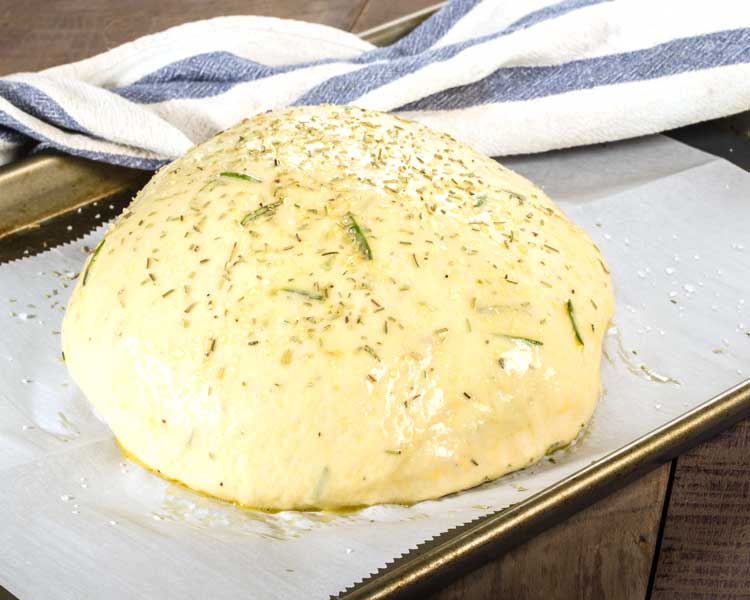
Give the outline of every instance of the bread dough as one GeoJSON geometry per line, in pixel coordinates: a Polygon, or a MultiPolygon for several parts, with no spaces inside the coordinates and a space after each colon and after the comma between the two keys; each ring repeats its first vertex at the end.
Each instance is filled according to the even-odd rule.
{"type": "Polygon", "coordinates": [[[153,470],[199,491],[249,506],[275,509],[355,506],[386,502],[409,503],[465,489],[535,462],[550,449],[569,443],[589,421],[598,398],[601,343],[614,307],[607,265],[593,242],[529,181],[444,134],[393,116],[349,107],[318,106],[285,109],[254,116],[219,134],[160,170],[112,225],[88,261],[71,298],[63,324],[63,347],[69,372],[127,450],[153,470]]]}

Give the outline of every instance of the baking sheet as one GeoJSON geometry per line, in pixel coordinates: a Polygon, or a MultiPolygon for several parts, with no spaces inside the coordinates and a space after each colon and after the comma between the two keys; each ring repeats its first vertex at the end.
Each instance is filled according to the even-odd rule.
{"type": "Polygon", "coordinates": [[[470,491],[411,507],[379,506],[348,515],[288,512],[272,515],[242,510],[198,495],[152,476],[120,456],[111,435],[67,377],[60,355],[58,332],[62,309],[85,256],[82,247],[96,244],[98,233],[70,245],[0,267],[0,583],[21,598],[233,598],[237,597],[304,598],[333,595],[429,537],[525,498],[704,401],[747,376],[750,365],[750,318],[745,300],[750,298],[750,256],[746,231],[750,218],[750,175],[724,161],[660,136],[632,141],[503,161],[543,186],[603,249],[612,270],[618,308],[602,371],[605,392],[589,432],[576,445],[531,468],[470,491]]]}

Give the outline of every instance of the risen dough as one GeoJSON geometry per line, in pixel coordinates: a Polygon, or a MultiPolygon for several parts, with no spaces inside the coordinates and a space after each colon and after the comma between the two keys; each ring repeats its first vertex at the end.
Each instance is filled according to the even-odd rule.
{"type": "Polygon", "coordinates": [[[224,131],[160,170],[109,230],[87,264],[70,301],[63,325],[63,346],[70,373],[128,451],[158,473],[209,494],[251,506],[272,508],[337,507],[387,502],[412,502],[464,489],[533,463],[549,449],[570,442],[590,419],[598,396],[601,341],[614,307],[609,275],[597,247],[532,183],[445,135],[385,114],[351,108],[325,106],[295,108],[258,115],[224,131]]]}

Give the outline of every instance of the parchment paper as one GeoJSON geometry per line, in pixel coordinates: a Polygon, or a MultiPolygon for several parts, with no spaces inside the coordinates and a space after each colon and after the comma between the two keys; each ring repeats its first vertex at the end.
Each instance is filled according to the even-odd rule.
{"type": "Polygon", "coordinates": [[[750,361],[750,320],[746,301],[750,296],[750,175],[728,163],[660,136],[638,140],[504,161],[541,185],[591,234],[609,260],[616,289],[616,331],[609,335],[603,369],[604,394],[589,432],[575,446],[531,468],[470,491],[410,507],[376,506],[348,516],[290,512],[271,515],[242,510],[175,487],[122,458],[106,426],[99,421],[70,380],[60,357],[58,329],[73,279],[84,261],[83,245],[94,246],[101,232],[64,247],[0,267],[0,583],[22,599],[145,598],[311,598],[335,594],[431,536],[525,498],[699,404],[746,377],[750,361]]]}

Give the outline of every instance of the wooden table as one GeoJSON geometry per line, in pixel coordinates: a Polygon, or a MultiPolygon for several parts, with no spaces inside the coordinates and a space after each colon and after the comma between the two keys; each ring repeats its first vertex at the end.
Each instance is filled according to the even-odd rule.
{"type": "MultiPolygon", "coordinates": [[[[707,443],[661,467],[645,477],[461,579],[435,596],[436,600],[464,598],[546,598],[631,599],[649,597],[658,599],[685,598],[704,599],[750,598],[750,423],[744,422],[707,443]]],[[[304,19],[358,32],[431,4],[436,0],[197,0],[57,0],[54,4],[43,0],[0,0],[0,74],[43,68],[87,57],[146,34],[192,20],[232,14],[253,14],[304,19]]]]}

